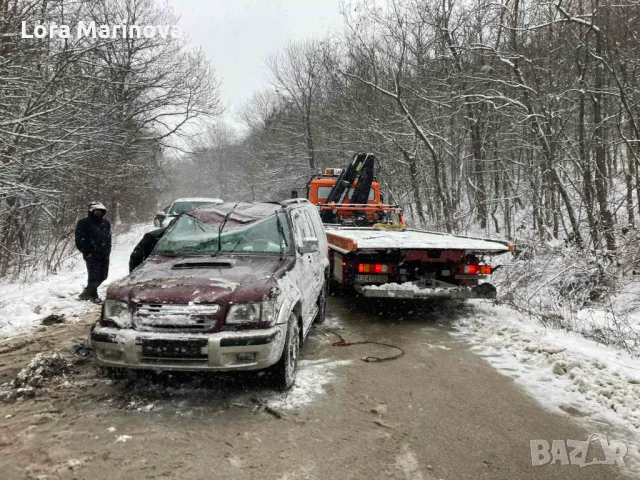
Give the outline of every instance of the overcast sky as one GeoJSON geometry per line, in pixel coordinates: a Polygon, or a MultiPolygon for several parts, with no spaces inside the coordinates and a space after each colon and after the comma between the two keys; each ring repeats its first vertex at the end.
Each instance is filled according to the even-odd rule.
{"type": "Polygon", "coordinates": [[[168,0],[181,18],[180,28],[189,34],[192,44],[201,46],[212,62],[222,82],[222,100],[231,107],[227,118],[233,123],[233,112],[245,102],[253,92],[267,86],[265,60],[268,54],[278,50],[289,40],[300,40],[314,36],[321,37],[329,32],[340,30],[339,0],[168,0]]]}

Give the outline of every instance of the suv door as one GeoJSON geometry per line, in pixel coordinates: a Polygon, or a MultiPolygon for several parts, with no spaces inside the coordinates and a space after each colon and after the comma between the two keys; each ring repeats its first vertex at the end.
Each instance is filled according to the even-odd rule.
{"type": "Polygon", "coordinates": [[[304,208],[305,214],[309,221],[310,226],[314,233],[313,235],[318,241],[318,250],[314,255],[314,263],[317,268],[318,280],[319,284],[317,286],[319,294],[324,282],[324,278],[325,270],[328,266],[328,248],[325,231],[319,214],[316,208],[312,206],[308,206],[304,208]]]}
{"type": "Polygon", "coordinates": [[[299,207],[291,210],[291,216],[296,247],[296,269],[299,275],[298,280],[298,286],[302,295],[302,315],[304,323],[303,327],[306,332],[307,325],[311,322],[308,318],[317,297],[316,290],[316,282],[314,268],[314,253],[310,253],[304,254],[300,253],[300,248],[303,244],[303,238],[315,236],[307,216],[304,213],[304,209],[299,207]]]}
{"type": "MultiPolygon", "coordinates": [[[[316,238],[318,242],[318,250],[310,254],[311,258],[311,267],[313,278],[313,294],[310,300],[313,302],[310,308],[315,308],[316,302],[320,296],[326,280],[325,276],[325,272],[328,266],[328,250],[325,231],[318,212],[314,206],[307,204],[301,209],[311,232],[311,236],[316,238]]],[[[309,319],[309,325],[304,327],[310,327],[312,323],[313,319],[309,319]]]]}

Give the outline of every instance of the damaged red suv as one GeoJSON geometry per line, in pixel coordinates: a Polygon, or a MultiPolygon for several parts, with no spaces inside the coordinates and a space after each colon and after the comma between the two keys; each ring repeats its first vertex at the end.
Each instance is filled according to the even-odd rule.
{"type": "Polygon", "coordinates": [[[279,203],[228,203],[203,207],[180,216],[160,240],[148,260],[122,280],[109,287],[99,323],[90,334],[97,363],[110,368],[198,371],[218,371],[267,369],[276,384],[289,389],[295,378],[299,349],[314,322],[324,321],[328,272],[327,244],[323,226],[316,208],[306,200],[295,199],[279,203]]]}

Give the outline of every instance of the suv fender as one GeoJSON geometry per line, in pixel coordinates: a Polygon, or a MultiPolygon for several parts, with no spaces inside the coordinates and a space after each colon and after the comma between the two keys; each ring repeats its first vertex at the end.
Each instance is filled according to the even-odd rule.
{"type": "Polygon", "coordinates": [[[276,305],[278,310],[278,314],[276,323],[279,324],[288,323],[290,315],[293,312],[300,316],[300,311],[296,312],[296,306],[300,305],[302,301],[302,294],[299,288],[291,281],[285,277],[278,281],[278,290],[279,292],[276,298],[276,305]]]}

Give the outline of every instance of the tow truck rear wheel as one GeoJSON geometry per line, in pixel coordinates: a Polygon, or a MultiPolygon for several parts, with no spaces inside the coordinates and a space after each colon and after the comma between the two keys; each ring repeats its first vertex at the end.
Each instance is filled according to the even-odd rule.
{"type": "Polygon", "coordinates": [[[317,301],[318,311],[315,318],[313,323],[318,325],[324,323],[326,316],[326,307],[328,291],[329,281],[325,280],[321,291],[318,297],[317,301]]]}
{"type": "Polygon", "coordinates": [[[300,344],[300,333],[297,318],[292,311],[287,326],[287,330],[284,348],[280,360],[269,369],[267,374],[275,387],[284,390],[290,389],[294,384],[298,366],[298,360],[300,344]]]}

